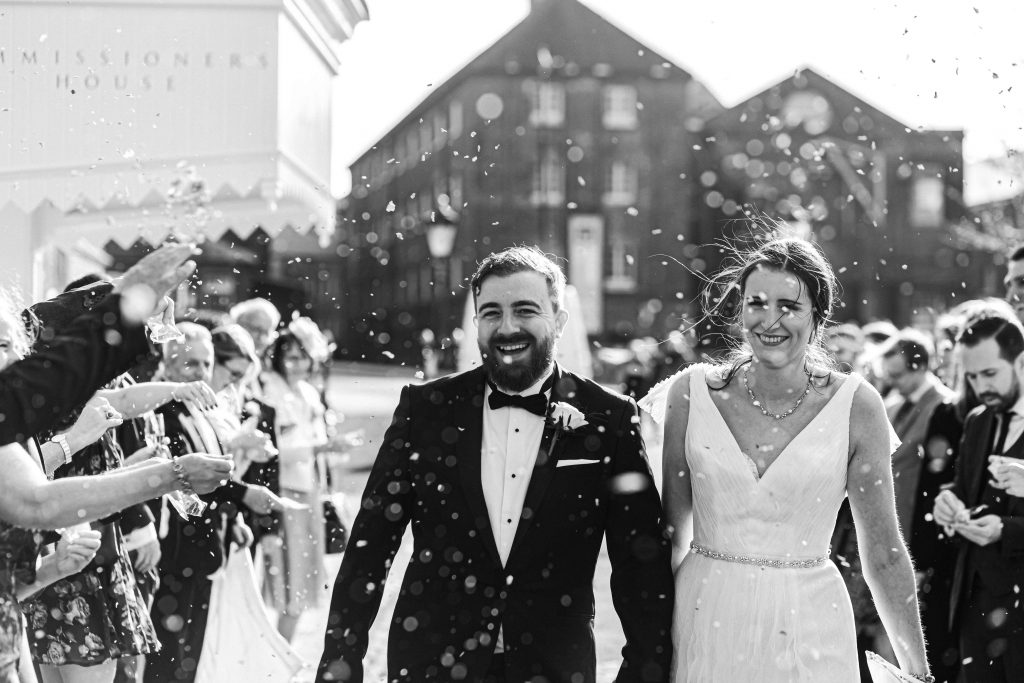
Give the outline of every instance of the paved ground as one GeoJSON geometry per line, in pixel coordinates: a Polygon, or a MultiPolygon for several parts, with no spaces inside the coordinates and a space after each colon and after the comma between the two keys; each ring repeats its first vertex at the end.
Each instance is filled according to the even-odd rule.
{"type": "MultiPolygon", "coordinates": [[[[329,402],[346,416],[341,430],[365,429],[367,443],[348,454],[337,487],[344,497],[344,507],[347,513],[354,516],[365,480],[404,384],[419,381],[409,369],[378,366],[347,365],[335,369],[329,388],[329,402]]],[[[597,612],[595,627],[598,649],[598,682],[612,681],[621,660],[619,653],[624,641],[619,623],[612,606],[608,584],[610,572],[607,556],[602,553],[595,581],[597,612]]],[[[408,535],[386,586],[384,603],[371,634],[371,646],[366,663],[366,681],[384,681],[384,654],[386,646],[386,629],[401,576],[401,570],[405,565],[411,549],[408,535]]],[[[294,645],[304,660],[314,663],[320,659],[326,616],[326,596],[322,608],[304,614],[300,622],[294,645]]],[[[327,571],[332,580],[340,563],[341,556],[327,556],[327,571]]],[[[306,669],[296,680],[304,683],[313,679],[312,669],[306,669]]]]}

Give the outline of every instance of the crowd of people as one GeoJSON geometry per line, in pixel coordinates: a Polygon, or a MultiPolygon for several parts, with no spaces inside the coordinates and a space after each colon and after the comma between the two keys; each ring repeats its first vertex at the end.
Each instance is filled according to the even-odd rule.
{"type": "MultiPolygon", "coordinates": [[[[1024,248],[1010,254],[1006,298],[968,301],[940,318],[935,330],[899,329],[887,322],[833,324],[838,285],[829,263],[809,241],[766,235],[709,283],[704,314],[740,331],[733,354],[684,368],[652,389],[639,405],[665,426],[661,496],[647,462],[636,403],[557,366],[553,353],[568,316],[561,302],[565,275],[539,250],[517,246],[488,256],[471,279],[482,366],[405,390],[368,480],[333,592],[317,681],[360,681],[372,623],[405,528],[412,525],[414,547],[398,598],[388,644],[389,680],[595,681],[593,578],[602,541],[609,551],[613,602],[626,635],[620,681],[857,681],[882,665],[910,681],[1016,681],[1024,678],[1024,620],[1019,597],[1024,566],[1024,248]]],[[[203,311],[176,319],[170,294],[194,272],[190,246],[170,244],[154,251],[116,280],[95,276],[71,283],[62,295],[22,310],[6,296],[0,313],[0,536],[0,681],[96,683],[151,681],[290,680],[299,665],[288,645],[302,614],[326,596],[322,453],[353,445],[334,430],[317,378],[332,349],[326,337],[308,317],[284,321],[271,302],[252,298],[223,313],[203,311]]]]}
{"type": "Polygon", "coordinates": [[[407,525],[412,527],[414,549],[398,598],[388,643],[388,680],[595,681],[593,576],[602,538],[608,545],[613,602],[626,638],[618,681],[878,681],[1016,681],[1024,678],[1024,623],[1019,598],[1024,558],[1024,326],[1024,249],[1011,255],[1006,300],[969,301],[941,319],[938,330],[898,329],[890,323],[834,324],[838,285],[832,267],[812,243],[766,233],[710,282],[704,315],[738,331],[735,351],[723,359],[692,364],[653,388],[639,404],[664,426],[661,498],[646,462],[636,404],[558,366],[552,359],[567,317],[561,298],[566,279],[540,251],[517,246],[486,257],[471,280],[482,367],[405,390],[372,471],[334,589],[318,681],[359,681],[385,579],[407,525]]]}
{"type": "MultiPolygon", "coordinates": [[[[1016,404],[1021,395],[1020,325],[1024,320],[1024,248],[1009,253],[1005,300],[981,299],[967,301],[939,317],[934,329],[899,329],[884,320],[860,326],[848,322],[826,330],[826,344],[843,370],[860,372],[883,395],[888,421],[901,443],[891,456],[897,518],[915,565],[922,621],[927,638],[930,664],[938,680],[978,681],[1024,679],[1024,619],[1017,596],[1024,565],[1019,527],[1024,529],[1024,502],[1013,495],[1024,493],[1024,443],[1016,444],[1024,428],[1014,417],[1024,406],[1016,404]],[[1001,436],[992,423],[999,422],[1010,434],[1001,436]],[[969,426],[984,431],[968,433],[969,426]]],[[[841,570],[853,600],[858,638],[863,647],[891,653],[892,649],[866,585],[850,505],[842,506],[832,541],[830,554],[841,570]]]]}
{"type": "Polygon", "coordinates": [[[288,647],[300,615],[326,597],[321,496],[323,475],[317,458],[336,443],[317,376],[332,350],[326,337],[310,319],[297,317],[283,324],[278,310],[263,298],[244,301],[225,314],[205,311],[176,320],[170,295],[194,272],[190,245],[169,244],[149,254],[121,277],[90,276],[70,283],[62,295],[22,310],[9,292],[0,303],[0,460],[7,475],[0,500],[0,680],[51,683],[120,683],[237,680],[231,663],[259,637],[263,656],[246,654],[264,673],[288,681],[300,663],[288,647]],[[238,587],[216,579],[224,574],[251,583],[267,602],[240,634],[222,608],[225,595],[238,587]],[[204,653],[204,642],[213,632],[218,651],[204,653]]]}

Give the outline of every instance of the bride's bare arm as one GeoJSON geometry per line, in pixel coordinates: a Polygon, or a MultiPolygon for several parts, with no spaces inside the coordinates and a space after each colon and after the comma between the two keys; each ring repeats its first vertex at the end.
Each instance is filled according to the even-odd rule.
{"type": "Polygon", "coordinates": [[[685,456],[685,440],[689,409],[691,373],[683,373],[672,385],[668,394],[665,416],[662,471],[663,481],[663,503],[672,536],[672,566],[675,571],[687,550],[689,522],[692,510],[692,492],[689,471],[685,456]]]}
{"type": "Polygon", "coordinates": [[[850,433],[851,455],[848,470],[848,493],[856,529],[863,571],[883,624],[903,670],[915,674],[929,673],[916,593],[916,584],[911,560],[900,532],[896,515],[891,464],[890,429],[881,397],[870,385],[863,384],[857,389],[851,414],[850,433]]]}

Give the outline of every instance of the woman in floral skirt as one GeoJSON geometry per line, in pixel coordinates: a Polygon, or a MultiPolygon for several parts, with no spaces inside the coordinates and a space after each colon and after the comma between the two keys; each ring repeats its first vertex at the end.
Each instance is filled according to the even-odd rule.
{"type": "MultiPolygon", "coordinates": [[[[159,648],[146,603],[137,586],[132,566],[117,520],[108,518],[102,524],[103,540],[100,555],[82,571],[56,582],[22,605],[26,620],[32,659],[38,664],[44,683],[109,683],[113,680],[118,657],[146,654],[159,648]]],[[[124,456],[111,431],[107,431],[99,440],[74,454],[71,462],[57,469],[54,478],[99,474],[121,468],[124,456]]]]}

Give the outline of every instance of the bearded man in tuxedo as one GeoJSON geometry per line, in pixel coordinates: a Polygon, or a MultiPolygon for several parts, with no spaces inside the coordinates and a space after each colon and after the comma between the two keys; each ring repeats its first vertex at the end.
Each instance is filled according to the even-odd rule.
{"type": "Polygon", "coordinates": [[[661,505],[645,454],[635,402],[560,368],[554,361],[555,345],[568,319],[563,304],[564,274],[536,248],[516,247],[486,257],[471,280],[483,366],[404,390],[371,473],[334,588],[318,681],[362,681],[369,629],[378,611],[387,574],[407,526],[412,525],[414,549],[398,597],[388,643],[388,681],[536,681],[593,683],[596,673],[593,577],[603,538],[608,543],[613,601],[626,637],[617,682],[667,681],[672,650],[670,638],[673,591],[669,545],[661,505]]]}

